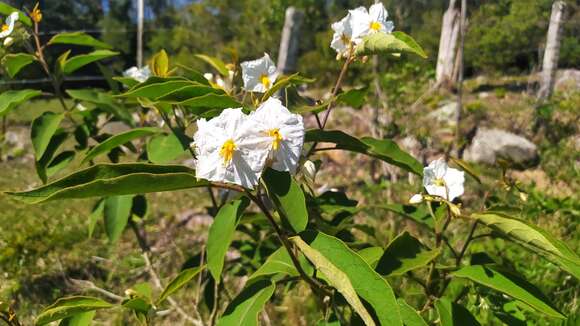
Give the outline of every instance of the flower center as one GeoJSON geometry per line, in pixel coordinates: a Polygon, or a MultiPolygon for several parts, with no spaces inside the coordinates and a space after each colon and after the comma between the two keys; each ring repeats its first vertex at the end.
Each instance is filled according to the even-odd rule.
{"type": "Polygon", "coordinates": [[[260,81],[266,89],[269,89],[271,84],[271,82],[268,76],[264,74],[260,76],[260,81]]]}
{"type": "Polygon", "coordinates": [[[220,154],[223,158],[224,160],[224,164],[228,163],[232,160],[234,152],[236,149],[236,145],[233,139],[229,139],[225,141],[220,150],[220,154]]]}
{"type": "Polygon", "coordinates": [[[442,178],[439,178],[435,179],[433,183],[435,183],[433,184],[440,187],[444,187],[445,186],[445,182],[442,178]]]}
{"type": "Polygon", "coordinates": [[[7,24],[3,24],[1,27],[1,31],[4,32],[9,30],[9,26],[7,24]]]}
{"type": "Polygon", "coordinates": [[[283,139],[280,133],[278,128],[275,128],[268,131],[268,135],[273,138],[272,143],[272,149],[275,151],[279,149],[280,145],[280,144],[283,139]]]}
{"type": "Polygon", "coordinates": [[[343,43],[343,44],[348,45],[351,41],[350,37],[343,33],[340,38],[343,43]]]}
{"type": "Polygon", "coordinates": [[[381,28],[381,24],[379,22],[375,21],[374,21],[370,23],[370,29],[374,31],[379,31],[381,28]]]}

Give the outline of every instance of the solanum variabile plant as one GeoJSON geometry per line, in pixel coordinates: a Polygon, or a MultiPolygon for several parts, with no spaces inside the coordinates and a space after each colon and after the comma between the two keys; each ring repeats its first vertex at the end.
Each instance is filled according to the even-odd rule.
{"type": "MultiPolygon", "coordinates": [[[[470,190],[464,186],[465,173],[480,181],[463,161],[445,156],[424,166],[390,139],[356,138],[344,130],[326,130],[334,107],[359,93],[342,89],[351,64],[365,64],[367,56],[426,56],[422,49],[409,35],[395,30],[382,3],[350,10],[344,18],[330,26],[335,33],[329,43],[337,54],[337,64],[343,65],[327,100],[306,107],[294,87],[313,81],[298,74],[281,75],[269,55],[251,61],[226,63],[216,57],[197,55],[214,70],[208,74],[174,64],[164,50],[153,56],[146,67],[133,67],[115,77],[105,74],[112,89],[63,89],[62,79],[83,67],[97,62],[107,72],[106,61],[117,55],[108,45],[84,33],[61,33],[42,44],[38,33],[42,26],[42,8],[36,7],[27,14],[0,3],[0,12],[8,17],[0,35],[4,39],[17,32],[18,37],[3,43],[2,73],[14,78],[24,66],[35,65],[51,79],[53,90],[49,95],[59,100],[63,113],[45,112],[32,122],[31,134],[36,170],[43,185],[30,190],[6,192],[17,200],[33,204],[56,200],[97,199],[90,220],[90,234],[100,218],[113,245],[125,231],[135,232],[151,285],[139,284],[118,295],[111,289],[98,289],[103,296],[70,296],[59,299],[35,317],[38,325],[54,322],[90,324],[98,310],[101,315],[118,308],[132,312],[135,323],[154,324],[169,313],[195,325],[256,325],[266,303],[275,305],[299,287],[305,288],[316,304],[321,325],[430,325],[473,325],[478,323],[469,295],[496,291],[509,308],[501,313],[521,316],[523,310],[545,315],[555,321],[566,317],[530,283],[482,253],[472,254],[470,244],[484,228],[548,260],[577,279],[580,275],[580,260],[575,252],[540,228],[501,211],[471,211],[462,206],[461,196],[470,190]],[[399,234],[384,248],[353,231],[355,214],[366,210],[341,191],[318,192],[315,182],[317,172],[326,168],[316,157],[327,150],[350,151],[392,164],[423,179],[420,190],[406,203],[371,203],[416,224],[423,231],[399,234]],[[140,223],[148,193],[193,189],[204,188],[211,201],[213,220],[201,258],[193,265],[172,276],[156,268],[140,223]],[[192,290],[210,293],[210,304],[202,305],[198,295],[191,294],[193,309],[174,299],[176,292],[192,290]],[[225,259],[233,240],[243,232],[249,249],[241,251],[235,265],[225,259]],[[53,62],[48,62],[43,52],[55,44],[85,49],[84,53],[73,55],[66,50],[53,62]],[[102,120],[123,122],[128,130],[112,135],[102,132],[102,120]],[[450,239],[449,226],[456,224],[470,225],[460,239],[450,239]],[[419,288],[413,295],[395,286],[405,280],[419,288]],[[194,168],[173,163],[184,154],[192,156],[194,168]],[[243,284],[240,291],[229,298],[227,283],[243,284]],[[306,129],[302,117],[313,117],[317,127],[306,129]],[[59,178],[53,176],[72,170],[77,170],[59,178]]],[[[0,117],[11,113],[18,105],[42,94],[38,89],[5,90],[0,96],[0,117]]],[[[18,317],[7,304],[0,304],[3,321],[18,326],[18,317]]]]}

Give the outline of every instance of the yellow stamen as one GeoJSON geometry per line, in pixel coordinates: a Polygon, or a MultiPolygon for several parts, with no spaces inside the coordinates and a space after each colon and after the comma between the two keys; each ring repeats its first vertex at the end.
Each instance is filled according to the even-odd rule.
{"type": "Polygon", "coordinates": [[[275,151],[279,150],[280,144],[283,139],[280,133],[278,128],[276,128],[268,131],[268,135],[273,138],[272,143],[272,149],[275,151]]]}
{"type": "Polygon", "coordinates": [[[271,82],[268,76],[266,75],[262,75],[260,78],[260,80],[263,85],[266,89],[269,89],[271,84],[271,82]]]}
{"type": "Polygon", "coordinates": [[[4,32],[8,30],[9,30],[9,26],[7,24],[3,24],[1,27],[1,31],[4,32]]]}
{"type": "Polygon", "coordinates": [[[224,159],[224,164],[228,163],[232,160],[234,152],[236,149],[236,145],[233,140],[234,139],[229,139],[225,141],[220,150],[220,154],[224,159]]]}
{"type": "Polygon", "coordinates": [[[35,23],[39,23],[42,19],[42,13],[40,9],[39,8],[39,3],[36,3],[36,4],[33,9],[31,13],[30,11],[30,17],[35,23]]]}
{"type": "Polygon", "coordinates": [[[445,182],[442,178],[438,178],[436,179],[435,179],[433,183],[434,183],[434,185],[441,187],[445,186],[445,182]]]}
{"type": "Polygon", "coordinates": [[[350,36],[349,38],[346,34],[342,34],[341,36],[341,40],[343,44],[348,45],[351,41],[350,36]]]}
{"type": "Polygon", "coordinates": [[[378,31],[380,30],[382,25],[378,22],[374,21],[370,23],[370,29],[374,31],[378,31]]]}

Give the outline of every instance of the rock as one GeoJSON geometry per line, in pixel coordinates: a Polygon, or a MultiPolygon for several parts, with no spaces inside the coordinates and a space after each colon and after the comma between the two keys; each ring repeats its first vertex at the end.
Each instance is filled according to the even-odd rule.
{"type": "Polygon", "coordinates": [[[464,153],[464,160],[472,162],[479,163],[494,164],[496,160],[501,158],[510,162],[516,167],[523,168],[536,165],[539,161],[537,146],[527,139],[512,133],[498,129],[479,128],[477,131],[471,143],[464,153]]]}
{"type": "Polygon", "coordinates": [[[397,142],[399,146],[410,154],[417,159],[420,160],[421,156],[422,145],[421,144],[415,137],[411,136],[407,136],[397,142]]]}
{"type": "Polygon", "coordinates": [[[449,125],[455,125],[456,120],[455,117],[457,109],[457,102],[447,102],[436,110],[428,114],[428,118],[449,125]]]}
{"type": "Polygon", "coordinates": [[[563,70],[559,70],[557,73],[557,78],[555,84],[555,88],[559,90],[566,89],[576,90],[580,89],[580,70],[572,69],[567,69],[563,70]]]}

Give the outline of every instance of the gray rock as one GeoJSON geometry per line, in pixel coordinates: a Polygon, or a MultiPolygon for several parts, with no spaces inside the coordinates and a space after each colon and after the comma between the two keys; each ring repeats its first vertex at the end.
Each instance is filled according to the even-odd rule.
{"type": "Polygon", "coordinates": [[[557,73],[557,78],[555,84],[556,89],[560,90],[568,88],[577,90],[580,89],[580,70],[574,69],[567,69],[563,70],[559,70],[557,73]]]}
{"type": "Polygon", "coordinates": [[[498,129],[479,128],[470,145],[466,149],[464,153],[464,160],[479,163],[494,164],[497,159],[503,159],[508,161],[517,167],[522,168],[536,165],[539,160],[537,146],[527,139],[512,133],[498,129]]]}
{"type": "Polygon", "coordinates": [[[428,117],[432,120],[436,120],[439,122],[444,123],[450,125],[454,125],[456,121],[455,117],[457,109],[457,102],[448,102],[443,105],[436,110],[428,114],[428,117]]]}

